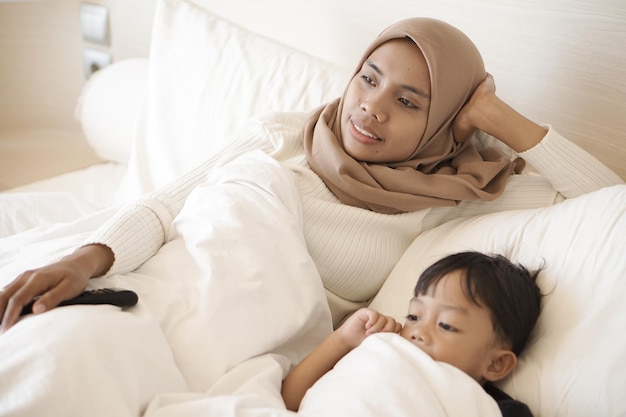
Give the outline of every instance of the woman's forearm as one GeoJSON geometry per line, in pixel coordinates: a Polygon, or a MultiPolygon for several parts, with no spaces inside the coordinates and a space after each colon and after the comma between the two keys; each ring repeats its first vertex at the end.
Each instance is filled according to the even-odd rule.
{"type": "Polygon", "coordinates": [[[532,148],[542,141],[547,133],[546,129],[522,115],[498,97],[495,93],[496,89],[493,77],[489,74],[476,89],[469,100],[459,112],[453,125],[453,130],[456,140],[460,142],[467,140],[476,129],[480,130],[496,138],[517,152],[523,152],[532,148]]]}
{"type": "Polygon", "coordinates": [[[483,98],[483,102],[480,107],[475,109],[473,116],[474,119],[473,124],[479,129],[503,142],[517,152],[523,152],[534,147],[544,138],[547,133],[547,129],[532,121],[519,113],[495,95],[491,95],[483,98]]]}

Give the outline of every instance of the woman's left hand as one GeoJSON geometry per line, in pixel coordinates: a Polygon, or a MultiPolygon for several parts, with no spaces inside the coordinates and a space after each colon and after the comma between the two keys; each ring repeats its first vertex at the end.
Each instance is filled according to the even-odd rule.
{"type": "Polygon", "coordinates": [[[485,104],[490,98],[494,98],[496,89],[494,78],[488,72],[486,77],[477,87],[467,103],[461,109],[457,115],[453,123],[453,134],[457,142],[463,142],[467,140],[471,137],[475,130],[480,128],[478,125],[479,116],[482,111],[485,104]]]}
{"type": "Polygon", "coordinates": [[[476,130],[480,130],[496,138],[517,152],[523,152],[537,145],[547,133],[547,129],[527,118],[515,110],[496,95],[496,86],[492,76],[488,73],[486,78],[480,83],[468,101],[460,110],[453,123],[453,133],[457,142],[462,142],[468,140],[476,130]]]}

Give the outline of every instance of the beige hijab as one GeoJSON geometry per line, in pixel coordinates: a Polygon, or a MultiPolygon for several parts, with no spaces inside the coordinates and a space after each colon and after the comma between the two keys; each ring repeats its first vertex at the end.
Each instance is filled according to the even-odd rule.
{"type": "Polygon", "coordinates": [[[439,206],[453,206],[464,200],[480,199],[493,200],[503,192],[507,179],[513,170],[515,164],[495,150],[478,151],[469,141],[461,143],[455,141],[452,130],[454,118],[486,74],[480,53],[470,39],[457,29],[441,21],[428,18],[412,18],[395,23],[382,32],[365,52],[357,68],[356,75],[364,62],[377,47],[389,40],[408,37],[421,49],[429,68],[431,81],[431,102],[425,131],[414,153],[408,160],[385,164],[358,162],[344,151],[341,134],[341,111],[345,96],[315,110],[304,127],[303,140],[309,164],[342,203],[382,213],[398,213],[439,206]]]}

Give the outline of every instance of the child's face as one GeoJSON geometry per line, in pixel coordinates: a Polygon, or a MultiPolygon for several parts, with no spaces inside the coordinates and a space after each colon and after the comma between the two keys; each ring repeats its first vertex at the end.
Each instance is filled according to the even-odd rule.
{"type": "Polygon", "coordinates": [[[419,48],[411,40],[399,39],[386,42],[373,51],[348,86],[342,109],[341,131],[345,150],[351,156],[360,161],[381,163],[403,161],[409,159],[415,151],[425,131],[430,103],[430,77],[427,64],[419,48]]]}
{"type": "Polygon", "coordinates": [[[487,380],[495,380],[492,373],[493,363],[504,350],[494,330],[489,310],[474,303],[466,296],[463,287],[465,285],[463,272],[456,271],[443,277],[435,287],[431,289],[427,295],[419,295],[411,300],[406,321],[400,333],[405,338],[417,346],[435,360],[453,365],[481,383],[487,380]]]}

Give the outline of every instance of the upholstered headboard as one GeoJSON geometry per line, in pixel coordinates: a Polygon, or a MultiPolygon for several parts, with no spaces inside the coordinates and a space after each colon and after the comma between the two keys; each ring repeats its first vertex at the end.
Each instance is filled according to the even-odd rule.
{"type": "Polygon", "coordinates": [[[371,39],[388,24],[408,16],[428,16],[442,19],[462,29],[473,39],[483,54],[488,69],[495,77],[499,95],[519,111],[538,122],[551,123],[564,135],[590,152],[626,179],[626,52],[626,2],[612,0],[473,0],[448,0],[432,1],[398,0],[391,2],[384,0],[314,0],[310,1],[268,0],[261,2],[253,0],[193,0],[197,4],[235,23],[279,41],[340,65],[352,68],[371,39]]]}

